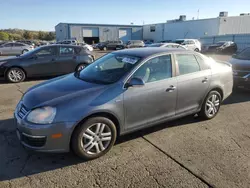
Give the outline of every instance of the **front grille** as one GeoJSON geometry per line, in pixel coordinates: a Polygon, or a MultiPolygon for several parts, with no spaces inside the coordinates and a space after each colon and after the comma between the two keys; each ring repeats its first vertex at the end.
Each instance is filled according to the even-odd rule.
{"type": "Polygon", "coordinates": [[[22,104],[19,105],[21,105],[18,112],[18,115],[22,120],[28,112],[27,108],[22,104]]]}
{"type": "Polygon", "coordinates": [[[46,137],[34,137],[23,134],[21,134],[21,140],[26,144],[33,147],[41,147],[45,145],[46,141],[46,137]]]}

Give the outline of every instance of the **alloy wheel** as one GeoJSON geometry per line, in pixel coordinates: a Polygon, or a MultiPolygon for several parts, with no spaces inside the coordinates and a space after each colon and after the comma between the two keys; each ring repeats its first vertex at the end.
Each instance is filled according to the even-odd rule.
{"type": "Polygon", "coordinates": [[[206,107],[205,109],[208,116],[208,117],[212,117],[216,115],[219,109],[220,105],[220,98],[215,94],[212,95],[208,98],[206,103],[206,107]]]}
{"type": "Polygon", "coordinates": [[[86,153],[90,155],[95,155],[100,153],[106,150],[109,146],[112,139],[112,134],[111,130],[108,125],[107,125],[103,123],[97,123],[88,127],[84,133],[83,132],[81,146],[86,153]]]}
{"type": "Polygon", "coordinates": [[[22,51],[22,54],[24,54],[29,51],[25,49],[25,50],[22,51]]]}
{"type": "Polygon", "coordinates": [[[84,65],[79,65],[77,69],[79,71],[83,70],[86,66],[84,65]]]}
{"type": "Polygon", "coordinates": [[[24,73],[20,70],[16,69],[13,69],[9,71],[8,76],[10,81],[13,82],[18,82],[22,81],[23,77],[24,77],[24,73]]]}

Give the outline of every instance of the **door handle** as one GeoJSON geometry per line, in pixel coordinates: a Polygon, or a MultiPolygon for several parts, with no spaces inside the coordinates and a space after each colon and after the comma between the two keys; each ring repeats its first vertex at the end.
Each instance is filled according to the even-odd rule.
{"type": "Polygon", "coordinates": [[[208,82],[208,78],[206,76],[202,81],[202,83],[207,83],[208,82]]]}
{"type": "Polygon", "coordinates": [[[177,88],[175,86],[171,85],[172,86],[168,86],[170,87],[166,89],[166,92],[171,92],[175,90],[177,88]]]}

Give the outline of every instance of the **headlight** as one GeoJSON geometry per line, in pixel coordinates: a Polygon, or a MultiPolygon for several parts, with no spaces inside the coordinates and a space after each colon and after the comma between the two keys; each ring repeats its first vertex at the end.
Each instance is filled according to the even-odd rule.
{"type": "Polygon", "coordinates": [[[41,124],[48,124],[52,123],[55,117],[56,113],[56,108],[48,106],[44,107],[43,107],[35,109],[30,112],[27,117],[27,120],[32,123],[41,124]]]}

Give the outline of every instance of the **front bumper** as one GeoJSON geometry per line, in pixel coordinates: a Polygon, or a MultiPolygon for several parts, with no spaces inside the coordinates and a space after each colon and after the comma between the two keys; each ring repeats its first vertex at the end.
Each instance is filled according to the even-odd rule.
{"type": "Polygon", "coordinates": [[[21,118],[18,114],[17,108],[15,111],[14,116],[16,124],[16,128],[17,136],[23,146],[29,149],[42,152],[66,152],[70,151],[70,142],[71,136],[75,122],[63,122],[45,125],[39,125],[30,123],[25,120],[25,117],[21,118]],[[53,137],[53,135],[61,135],[61,137],[53,137]]]}
{"type": "Polygon", "coordinates": [[[250,89],[250,78],[236,77],[235,75],[234,80],[234,87],[238,87],[246,89],[250,89]]]}
{"type": "Polygon", "coordinates": [[[0,77],[4,77],[4,75],[6,68],[2,66],[0,66],[0,77]]]}

